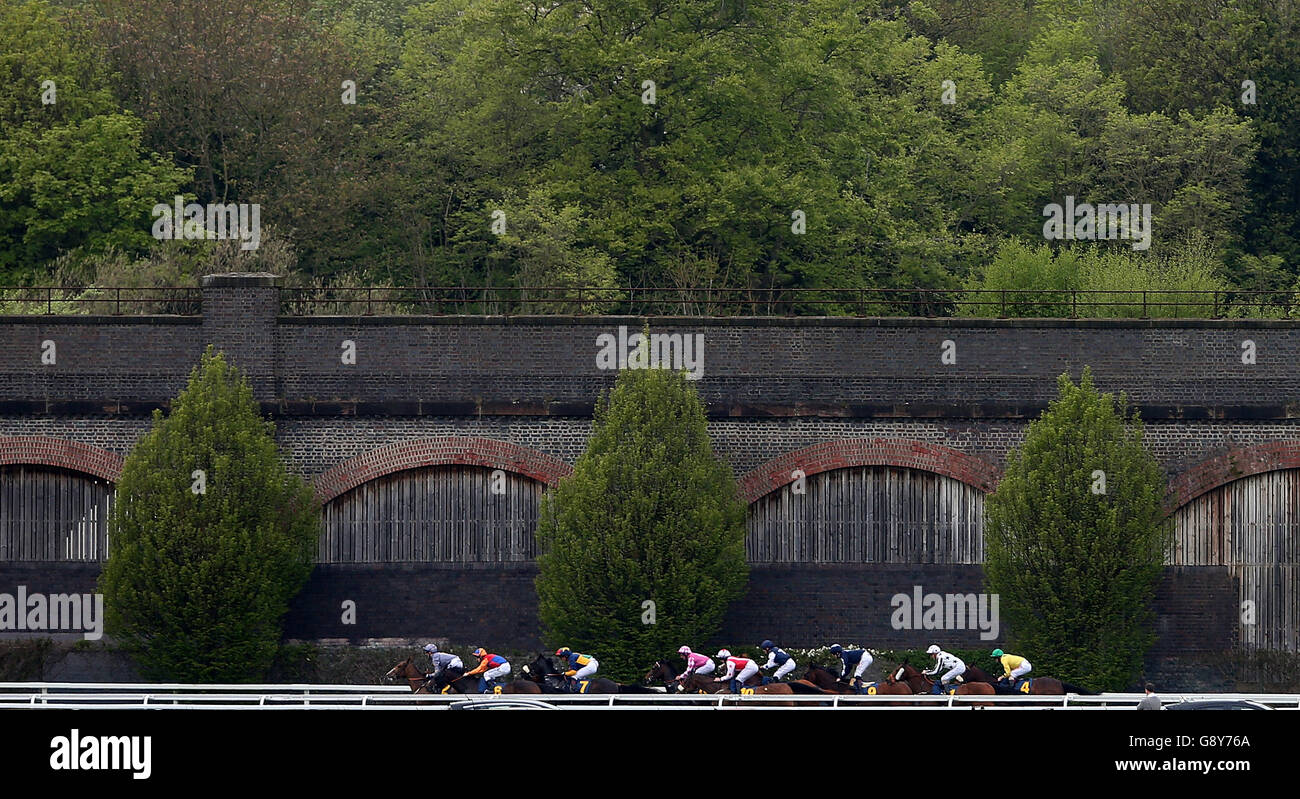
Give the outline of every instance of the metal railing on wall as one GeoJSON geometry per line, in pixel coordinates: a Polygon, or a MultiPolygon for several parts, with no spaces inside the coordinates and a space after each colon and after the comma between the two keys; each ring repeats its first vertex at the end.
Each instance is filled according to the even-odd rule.
{"type": "Polygon", "coordinates": [[[68,287],[34,286],[30,287],[0,287],[0,315],[111,315],[115,316],[162,315],[197,316],[201,313],[201,289],[194,287],[68,287]]]}
{"type": "MultiPolygon", "coordinates": [[[[1300,295],[1289,291],[1069,290],[825,289],[800,288],[778,289],[709,289],[574,287],[425,287],[280,287],[280,314],[288,316],[482,316],[517,315],[744,317],[917,317],[1102,319],[1106,318],[1269,319],[1300,318],[1300,295]]],[[[202,290],[195,287],[72,287],[0,287],[0,315],[200,315],[202,290]]]]}
{"type": "Polygon", "coordinates": [[[438,287],[402,287],[281,288],[281,313],[290,316],[339,315],[385,316],[390,315],[513,315],[769,317],[825,316],[862,317],[1115,318],[1287,318],[1300,311],[1297,295],[1287,292],[1118,290],[1114,291],[868,289],[710,289],[566,287],[438,287]]]}

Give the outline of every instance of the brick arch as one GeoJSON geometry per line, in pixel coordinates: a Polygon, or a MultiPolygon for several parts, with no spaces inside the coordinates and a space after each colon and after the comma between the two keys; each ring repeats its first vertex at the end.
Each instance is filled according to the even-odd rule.
{"type": "Polygon", "coordinates": [[[17,436],[13,437],[0,437],[0,465],[31,465],[61,468],[87,474],[115,483],[120,479],[124,460],[123,456],[101,448],[75,441],[44,436],[17,436]]]}
{"type": "Polygon", "coordinates": [[[420,467],[444,465],[473,465],[516,473],[552,486],[573,471],[567,463],[538,451],[507,442],[477,437],[446,436],[397,442],[380,447],[350,459],[321,474],[314,480],[317,499],[322,505],[362,484],[386,475],[420,467]]]}
{"type": "Polygon", "coordinates": [[[893,466],[929,471],[955,479],[987,493],[992,491],[1000,477],[1000,470],[982,459],[943,445],[904,439],[851,439],[821,443],[781,455],[745,474],[740,480],[741,492],[747,502],[751,503],[793,481],[792,472],[797,469],[809,476],[831,470],[861,466],[893,466]]]}
{"type": "Polygon", "coordinates": [[[1277,441],[1233,449],[1226,453],[1206,460],[1174,477],[1169,484],[1165,508],[1172,513],[1207,492],[1238,479],[1266,472],[1285,469],[1300,468],[1300,441],[1277,441]]]}

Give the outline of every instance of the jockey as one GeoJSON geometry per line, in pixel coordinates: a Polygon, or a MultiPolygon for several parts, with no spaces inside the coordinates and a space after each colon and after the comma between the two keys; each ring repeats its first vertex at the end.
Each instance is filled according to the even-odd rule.
{"type": "Polygon", "coordinates": [[[678,649],[678,654],[684,656],[686,660],[686,670],[678,676],[676,680],[683,681],[692,674],[697,674],[704,676],[714,672],[715,666],[714,661],[704,655],[695,653],[687,646],[683,646],[678,649]]]}
{"type": "Polygon", "coordinates": [[[938,693],[947,690],[949,682],[954,679],[960,680],[961,675],[966,671],[966,664],[959,658],[942,650],[936,645],[931,645],[926,652],[935,660],[935,667],[922,673],[928,676],[937,674],[941,671],[945,670],[934,692],[938,693]]]}
{"type": "Polygon", "coordinates": [[[1005,653],[999,648],[992,651],[992,656],[1000,661],[1004,671],[1003,675],[999,678],[999,682],[1008,682],[1013,686],[1018,679],[1031,671],[1032,667],[1029,661],[1021,656],[1005,653]]]}
{"type": "Polygon", "coordinates": [[[594,657],[574,652],[567,647],[560,647],[555,654],[566,659],[568,664],[569,668],[564,674],[570,681],[570,691],[577,692],[580,687],[580,681],[597,673],[599,663],[594,657]]]}
{"type": "Polygon", "coordinates": [[[480,693],[487,693],[490,687],[497,678],[506,676],[512,671],[509,663],[504,657],[489,653],[484,649],[480,647],[471,652],[473,656],[479,658],[479,663],[475,668],[466,674],[466,676],[480,675],[478,688],[480,693]]]}
{"type": "MultiPolygon", "coordinates": [[[[777,671],[772,676],[771,681],[777,681],[795,669],[796,663],[793,658],[778,647],[770,640],[764,640],[759,646],[769,654],[768,662],[761,667],[765,669],[777,667],[777,671]]],[[[765,677],[764,683],[769,682],[765,677]]]]}
{"type": "Polygon", "coordinates": [[[831,652],[839,657],[843,664],[843,668],[840,680],[851,685],[855,685],[860,682],[866,670],[873,662],[873,656],[865,649],[844,650],[839,644],[833,644],[830,648],[831,652]]]}
{"type": "Polygon", "coordinates": [[[719,659],[725,660],[727,671],[721,677],[715,678],[715,682],[729,680],[732,693],[738,693],[741,686],[759,672],[759,665],[752,660],[742,656],[733,656],[727,649],[721,649],[715,657],[719,659]]]}
{"type": "Polygon", "coordinates": [[[425,675],[426,680],[433,680],[436,687],[440,677],[447,684],[464,676],[465,671],[463,663],[459,657],[453,654],[441,652],[435,644],[429,643],[424,647],[424,651],[428,653],[432,663],[433,671],[425,675]]]}

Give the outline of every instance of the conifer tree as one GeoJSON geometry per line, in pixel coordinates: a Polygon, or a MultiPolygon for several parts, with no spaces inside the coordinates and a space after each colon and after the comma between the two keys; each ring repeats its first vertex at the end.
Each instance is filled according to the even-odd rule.
{"type": "Polygon", "coordinates": [[[1065,374],[1058,379],[1059,397],[1029,426],[1023,443],[1009,454],[1006,471],[996,491],[986,499],[986,578],[989,590],[1000,595],[1001,612],[1016,650],[1033,662],[1035,672],[1099,690],[1122,690],[1131,686],[1154,639],[1151,604],[1162,571],[1170,530],[1161,506],[1166,484],[1159,465],[1144,445],[1142,427],[1136,411],[1127,416],[1126,397],[1098,393],[1087,368],[1077,386],[1065,374]]]}
{"type": "Polygon", "coordinates": [[[748,573],[744,550],[746,510],[730,468],[713,455],[707,432],[704,406],[684,374],[662,369],[628,369],[621,372],[611,392],[598,400],[590,443],[571,474],[544,498],[537,534],[542,551],[536,583],[547,641],[598,657],[601,675],[629,681],[639,678],[656,659],[670,655],[685,641],[699,646],[719,629],[728,604],[744,594],[748,573]]]}
{"type": "Polygon", "coordinates": [[[125,462],[110,523],[109,556],[100,579],[108,632],[132,654],[145,677],[187,682],[236,682],[263,679],[275,655],[289,602],[309,578],[319,533],[319,510],[305,481],[287,471],[278,454],[271,423],[262,419],[247,381],[210,346],[166,417],[155,411],[153,428],[140,441],[125,462]]]}

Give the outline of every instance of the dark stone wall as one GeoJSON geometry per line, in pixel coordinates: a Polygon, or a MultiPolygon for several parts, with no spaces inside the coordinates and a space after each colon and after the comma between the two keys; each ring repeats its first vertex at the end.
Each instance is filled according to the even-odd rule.
{"type": "MultiPolygon", "coordinates": [[[[207,343],[225,351],[249,375],[259,399],[285,415],[585,415],[599,390],[612,384],[615,372],[597,368],[598,336],[639,331],[646,320],[634,318],[538,317],[280,317],[274,278],[256,274],[205,277],[201,317],[0,317],[0,413],[102,412],[131,415],[175,396],[207,343]],[[48,339],[58,346],[57,364],[41,365],[41,342],[48,339]],[[356,343],[356,365],[343,364],[340,357],[344,340],[356,343]]],[[[790,319],[668,318],[653,320],[652,331],[703,337],[701,394],[716,416],[925,419],[938,418],[1019,419],[1034,414],[1055,396],[1057,375],[1091,365],[1101,389],[1127,392],[1149,419],[1294,419],[1300,390],[1300,323],[1282,320],[1021,320],[796,318],[790,319]],[[1245,341],[1254,342],[1255,363],[1241,363],[1245,341]],[[941,362],[945,341],[955,346],[956,363],[941,362]]]]}
{"type": "Polygon", "coordinates": [[[355,643],[367,643],[385,639],[418,641],[441,639],[465,642],[481,641],[483,646],[528,648],[538,646],[537,598],[533,585],[537,572],[534,563],[455,565],[424,563],[416,564],[317,564],[307,587],[297,596],[285,621],[285,637],[295,640],[343,640],[355,643]],[[343,624],[343,602],[350,600],[356,604],[356,625],[343,624]]]}
{"type": "MultiPolygon", "coordinates": [[[[384,444],[417,438],[470,436],[518,444],[572,464],[586,444],[594,398],[615,376],[596,367],[597,336],[642,329],[642,319],[538,317],[498,318],[294,318],[278,316],[278,293],[270,277],[241,275],[205,278],[201,317],[0,317],[0,436],[42,436],[79,441],[125,455],[150,425],[148,414],[178,394],[206,345],[215,344],[246,372],[293,467],[312,477],[384,444]],[[58,363],[41,365],[41,341],[57,343],[58,363]],[[346,366],[340,359],[344,339],[356,342],[358,363],[346,366]]],[[[1294,321],[861,319],[655,319],[653,331],[704,336],[704,375],[697,385],[708,406],[714,448],[742,475],[785,453],[833,440],[887,438],[943,445],[1000,467],[1027,424],[1056,394],[1057,375],[1091,366],[1100,389],[1127,392],[1147,421],[1147,441],[1171,477],[1217,456],[1272,442],[1300,440],[1300,324],[1294,321]],[[1242,364],[1242,342],[1255,345],[1255,364],[1242,364]],[[941,362],[944,341],[955,344],[956,363],[941,362]]],[[[286,621],[289,638],[363,640],[430,636],[528,646],[538,632],[531,566],[474,569],[417,564],[406,566],[319,566],[286,621]],[[339,622],[344,599],[357,601],[358,625],[348,630],[339,622]]],[[[934,638],[932,631],[894,631],[889,624],[889,597],[916,584],[940,593],[979,591],[979,567],[804,566],[754,567],[750,596],[728,615],[723,639],[754,643],[769,634],[794,647],[850,639],[872,646],[918,646],[934,638]]],[[[1180,654],[1211,651],[1235,639],[1236,589],[1223,570],[1170,572],[1157,599],[1162,627],[1151,668],[1175,673],[1180,654]]],[[[46,593],[92,590],[97,565],[0,563],[0,592],[21,584],[46,593]]],[[[953,636],[954,645],[980,645],[978,636],[953,636]]]]}
{"type": "MultiPolygon", "coordinates": [[[[307,587],[297,596],[285,621],[285,639],[356,644],[417,643],[435,639],[526,650],[540,648],[534,564],[466,565],[418,564],[318,564],[307,587]],[[356,602],[356,624],[342,622],[344,600],[356,602]]],[[[696,647],[753,646],[768,636],[789,647],[809,648],[837,642],[884,649],[922,648],[934,642],[954,648],[991,649],[1007,640],[1005,625],[995,640],[983,640],[978,629],[956,630],[894,629],[891,600],[896,593],[911,594],[917,585],[926,593],[980,593],[984,576],[980,566],[855,564],[828,566],[802,565],[752,566],[748,594],[730,609],[720,633],[708,642],[684,642],[696,647]]],[[[1223,567],[1167,568],[1155,598],[1157,640],[1147,657],[1145,678],[1182,690],[1231,689],[1231,677],[1207,668],[1204,662],[1235,647],[1238,614],[1235,583],[1223,567]]],[[[0,591],[12,593],[22,584],[31,592],[54,593],[94,592],[97,564],[4,564],[0,564],[0,591]]],[[[16,637],[5,631],[0,639],[16,637]]]]}

